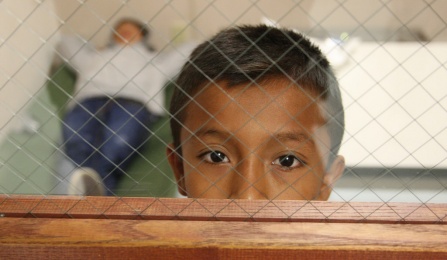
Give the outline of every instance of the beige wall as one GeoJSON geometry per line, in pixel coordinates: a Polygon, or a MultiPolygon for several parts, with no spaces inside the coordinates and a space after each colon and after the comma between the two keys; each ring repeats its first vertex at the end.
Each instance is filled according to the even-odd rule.
{"type": "Polygon", "coordinates": [[[278,22],[282,25],[306,31],[321,30],[326,31],[359,30],[366,28],[372,31],[395,30],[402,26],[403,21],[410,29],[422,29],[428,38],[436,40],[447,40],[447,33],[445,29],[445,23],[438,17],[447,17],[447,1],[437,1],[431,6],[426,6],[425,1],[419,0],[410,1],[404,0],[393,0],[385,4],[380,0],[366,1],[357,0],[347,1],[341,5],[335,0],[310,0],[298,1],[299,5],[293,1],[260,1],[256,2],[245,0],[221,0],[213,2],[202,0],[179,0],[170,2],[151,0],[136,0],[121,4],[121,1],[95,0],[86,1],[82,4],[74,0],[60,0],[55,2],[57,13],[65,24],[63,31],[71,33],[78,33],[98,45],[104,45],[108,38],[110,30],[109,26],[119,18],[125,16],[131,16],[139,18],[149,24],[153,31],[153,42],[156,47],[161,48],[168,44],[181,27],[187,26],[187,33],[182,36],[182,40],[192,39],[200,41],[212,35],[222,28],[234,24],[259,23],[264,15],[278,22]],[[432,9],[436,10],[439,15],[434,15],[432,9]]]}

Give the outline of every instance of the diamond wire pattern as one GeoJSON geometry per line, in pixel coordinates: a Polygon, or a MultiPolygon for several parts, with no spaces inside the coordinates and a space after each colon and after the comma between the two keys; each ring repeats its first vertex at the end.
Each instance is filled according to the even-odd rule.
{"type": "MultiPolygon", "coordinates": [[[[377,76],[373,72],[366,68],[362,68],[362,61],[357,61],[356,70],[360,69],[374,82],[366,91],[357,96],[350,94],[343,90],[343,94],[349,96],[352,102],[345,107],[346,109],[355,108],[356,100],[366,99],[368,94],[372,91],[381,91],[386,93],[390,99],[390,104],[375,113],[370,112],[375,107],[367,108],[362,108],[371,120],[355,132],[345,134],[346,138],[355,140],[357,134],[361,133],[362,129],[370,128],[372,123],[386,132],[388,137],[377,147],[366,147],[359,143],[357,144],[370,153],[366,156],[374,156],[373,152],[379,150],[384,145],[392,140],[396,141],[398,145],[407,150],[408,156],[415,160],[418,160],[413,155],[426,144],[431,141],[437,142],[441,151],[445,153],[446,149],[436,138],[441,138],[446,128],[433,131],[424,128],[418,121],[424,114],[432,109],[446,109],[441,102],[446,98],[439,99],[423,87],[423,82],[430,80],[431,75],[437,71],[445,72],[446,68],[446,62],[437,58],[437,55],[432,53],[422,45],[418,51],[425,51],[431,54],[432,58],[437,60],[439,64],[439,68],[433,68],[432,72],[417,78],[405,69],[405,63],[411,59],[416,53],[403,60],[393,57],[393,53],[387,50],[385,45],[380,45],[375,51],[384,51],[389,58],[394,61],[392,68],[385,75],[377,76]],[[395,132],[390,132],[381,126],[380,122],[380,118],[386,115],[387,110],[397,106],[402,111],[406,111],[406,108],[401,105],[406,99],[410,100],[424,95],[427,99],[432,99],[434,104],[424,108],[417,117],[412,116],[414,113],[406,113],[412,121],[405,123],[402,129],[395,129],[395,132]],[[396,70],[407,71],[406,78],[412,79],[414,83],[410,89],[406,92],[397,96],[385,89],[382,84],[391,73],[396,73],[396,70]],[[406,134],[409,135],[413,133],[405,133],[405,128],[411,124],[419,124],[420,129],[424,132],[426,137],[409,150],[407,144],[403,144],[395,138],[406,134]]],[[[406,19],[401,19],[393,7],[394,1],[382,1],[380,6],[367,17],[357,16],[350,8],[351,1],[340,1],[325,15],[321,17],[313,17],[309,14],[306,18],[314,22],[317,25],[309,29],[311,33],[315,27],[329,35],[331,34],[330,28],[323,27],[330,21],[337,18],[340,13],[350,17],[350,23],[358,24],[349,31],[353,34],[362,29],[373,38],[376,36],[368,29],[368,24],[373,22],[378,17],[385,12],[389,14],[395,22],[397,21],[400,25],[392,34],[388,36],[390,39],[394,37],[404,29],[414,36],[416,36],[412,30],[411,25],[417,22],[422,13],[431,12],[438,22],[441,28],[436,28],[430,37],[436,38],[443,34],[446,30],[446,23],[442,15],[436,11],[435,5],[440,3],[440,1],[423,1],[417,8],[417,10],[412,9],[412,15],[406,19]]],[[[439,186],[435,188],[428,194],[419,194],[417,186],[423,176],[419,175],[405,180],[400,176],[393,173],[393,167],[388,171],[386,171],[372,179],[365,178],[360,174],[353,171],[347,171],[355,178],[360,181],[362,189],[359,194],[367,190],[371,191],[374,195],[382,201],[385,205],[403,192],[408,191],[423,204],[447,189],[445,184],[442,183],[442,178],[436,176],[430,172],[431,168],[427,169],[427,175],[431,175],[438,182],[439,186]],[[393,194],[381,195],[380,189],[383,185],[381,183],[391,184],[393,179],[400,188],[393,194]],[[390,176],[393,178],[384,180],[383,178],[390,176]]],[[[200,25],[195,22],[212,10],[218,13],[225,21],[229,25],[234,25],[244,20],[245,16],[255,10],[260,13],[265,17],[269,17],[269,10],[262,9],[262,1],[251,1],[250,5],[235,19],[231,18],[225,13],[220,10],[218,6],[221,2],[217,0],[206,2],[203,8],[193,17],[188,18],[184,16],[182,11],[177,8],[174,1],[167,1],[163,7],[153,16],[149,18],[147,24],[149,25],[156,19],[162,19],[163,11],[170,7],[187,25],[184,30],[193,30],[200,34],[200,37],[207,38],[206,34],[202,33],[200,25]]],[[[109,17],[105,18],[100,15],[96,10],[95,1],[79,1],[79,6],[68,17],[65,21],[61,20],[59,21],[65,25],[72,17],[76,17],[76,12],[82,9],[86,10],[96,19],[102,24],[90,37],[84,38],[86,42],[93,40],[96,34],[105,29],[111,29],[111,22],[122,11],[127,8],[133,14],[141,17],[142,11],[132,6],[133,1],[116,1],[121,4],[109,17]]],[[[23,149],[29,159],[37,163],[38,167],[42,167],[56,176],[50,159],[57,151],[46,158],[41,158],[34,151],[23,149]]],[[[34,183],[28,176],[23,176],[20,170],[12,166],[8,165],[8,161],[16,154],[14,153],[9,157],[5,159],[1,166],[9,168],[17,177],[34,185],[36,190],[42,190],[38,187],[38,183],[34,183]]],[[[292,1],[292,6],[289,11],[283,14],[275,20],[280,24],[290,16],[293,16],[295,9],[302,11],[307,14],[307,10],[303,9],[302,5],[304,1],[292,1]]],[[[27,18],[23,19],[16,18],[19,24],[16,30],[23,26],[27,27],[30,33],[39,33],[27,23],[27,18]]],[[[18,147],[23,147],[32,138],[19,142],[8,136],[7,140],[18,147]]],[[[19,54],[18,50],[8,44],[9,37],[2,40],[2,48],[7,47],[13,52],[19,54]]],[[[53,144],[54,140],[42,132],[38,131],[35,133],[56,148],[53,144]]],[[[46,106],[36,96],[32,96],[28,103],[38,102],[45,110],[46,106]]],[[[51,80],[45,69],[35,65],[36,69],[45,75],[46,79],[51,80]]],[[[21,87],[20,82],[16,81],[13,76],[7,76],[16,86],[21,87]]],[[[22,112],[27,107],[22,107],[18,113],[11,111],[16,117],[20,117],[22,112]]],[[[152,165],[156,168],[161,163],[155,163],[146,159],[146,162],[152,165]]],[[[18,187],[11,190],[6,187],[1,187],[7,193],[15,191],[18,187]]],[[[53,34],[46,39],[42,39],[44,44],[55,35],[53,34]]],[[[156,136],[153,137],[166,144],[166,141],[156,136]]],[[[48,10],[48,13],[57,17],[53,10],[48,10]]],[[[56,116],[49,108],[48,111],[52,116],[56,116]]],[[[37,173],[37,168],[30,173],[31,175],[37,173]]],[[[253,217],[252,213],[246,212],[248,217],[253,217]]],[[[39,2],[35,10],[37,10],[42,2],[39,2]]],[[[170,48],[169,43],[162,48],[170,48]]],[[[48,119],[43,124],[47,123],[52,119],[48,119]]],[[[399,162],[396,162],[395,167],[399,166],[399,162]]],[[[211,214],[219,214],[215,212],[208,212],[211,214]]],[[[348,57],[352,58],[351,54],[348,53],[348,57]]],[[[21,57],[24,61],[28,58],[21,57]]],[[[380,159],[375,160],[380,164],[380,159]]],[[[365,59],[370,55],[374,55],[373,51],[365,59]]],[[[145,156],[139,153],[138,156],[145,156]]],[[[8,75],[8,74],[2,71],[3,74],[8,75]]],[[[9,9],[10,14],[14,15],[9,9]]],[[[153,31],[157,32],[156,27],[153,31]]],[[[403,219],[408,216],[402,216],[403,219]]],[[[44,85],[41,89],[43,92],[44,85]]],[[[199,202],[195,201],[190,204],[199,202]]],[[[351,73],[355,73],[354,69],[351,73]]]]}

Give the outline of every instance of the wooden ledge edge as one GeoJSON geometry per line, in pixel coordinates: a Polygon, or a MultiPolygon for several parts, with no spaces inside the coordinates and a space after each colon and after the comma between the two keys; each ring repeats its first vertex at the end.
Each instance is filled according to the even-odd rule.
{"type": "Polygon", "coordinates": [[[177,198],[129,197],[98,197],[64,196],[18,195],[0,195],[0,216],[9,217],[96,219],[160,220],[232,221],[273,222],[314,222],[337,223],[364,223],[435,224],[447,224],[447,204],[353,202],[294,201],[238,200],[220,200],[177,198]]]}

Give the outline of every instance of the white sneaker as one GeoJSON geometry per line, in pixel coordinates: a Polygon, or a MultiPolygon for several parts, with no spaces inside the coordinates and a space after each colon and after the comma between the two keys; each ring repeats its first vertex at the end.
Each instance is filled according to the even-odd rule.
{"type": "Polygon", "coordinates": [[[105,196],[106,194],[105,188],[100,176],[93,168],[82,167],[75,170],[74,171],[69,181],[68,194],[69,195],[94,196],[105,196]]]}

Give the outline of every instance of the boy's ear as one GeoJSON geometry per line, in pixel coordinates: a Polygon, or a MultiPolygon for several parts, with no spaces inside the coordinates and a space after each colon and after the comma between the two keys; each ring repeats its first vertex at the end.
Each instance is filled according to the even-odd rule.
{"type": "Polygon", "coordinates": [[[328,200],[329,197],[332,191],[332,188],[335,183],[343,174],[345,167],[345,160],[343,156],[338,155],[333,161],[329,169],[325,174],[323,177],[323,184],[320,191],[319,200],[328,200]]]}
{"type": "Polygon", "coordinates": [[[183,163],[181,158],[177,153],[174,148],[173,144],[171,142],[166,148],[166,154],[170,165],[174,173],[176,180],[179,193],[184,196],[187,196],[184,175],[183,163]]]}

